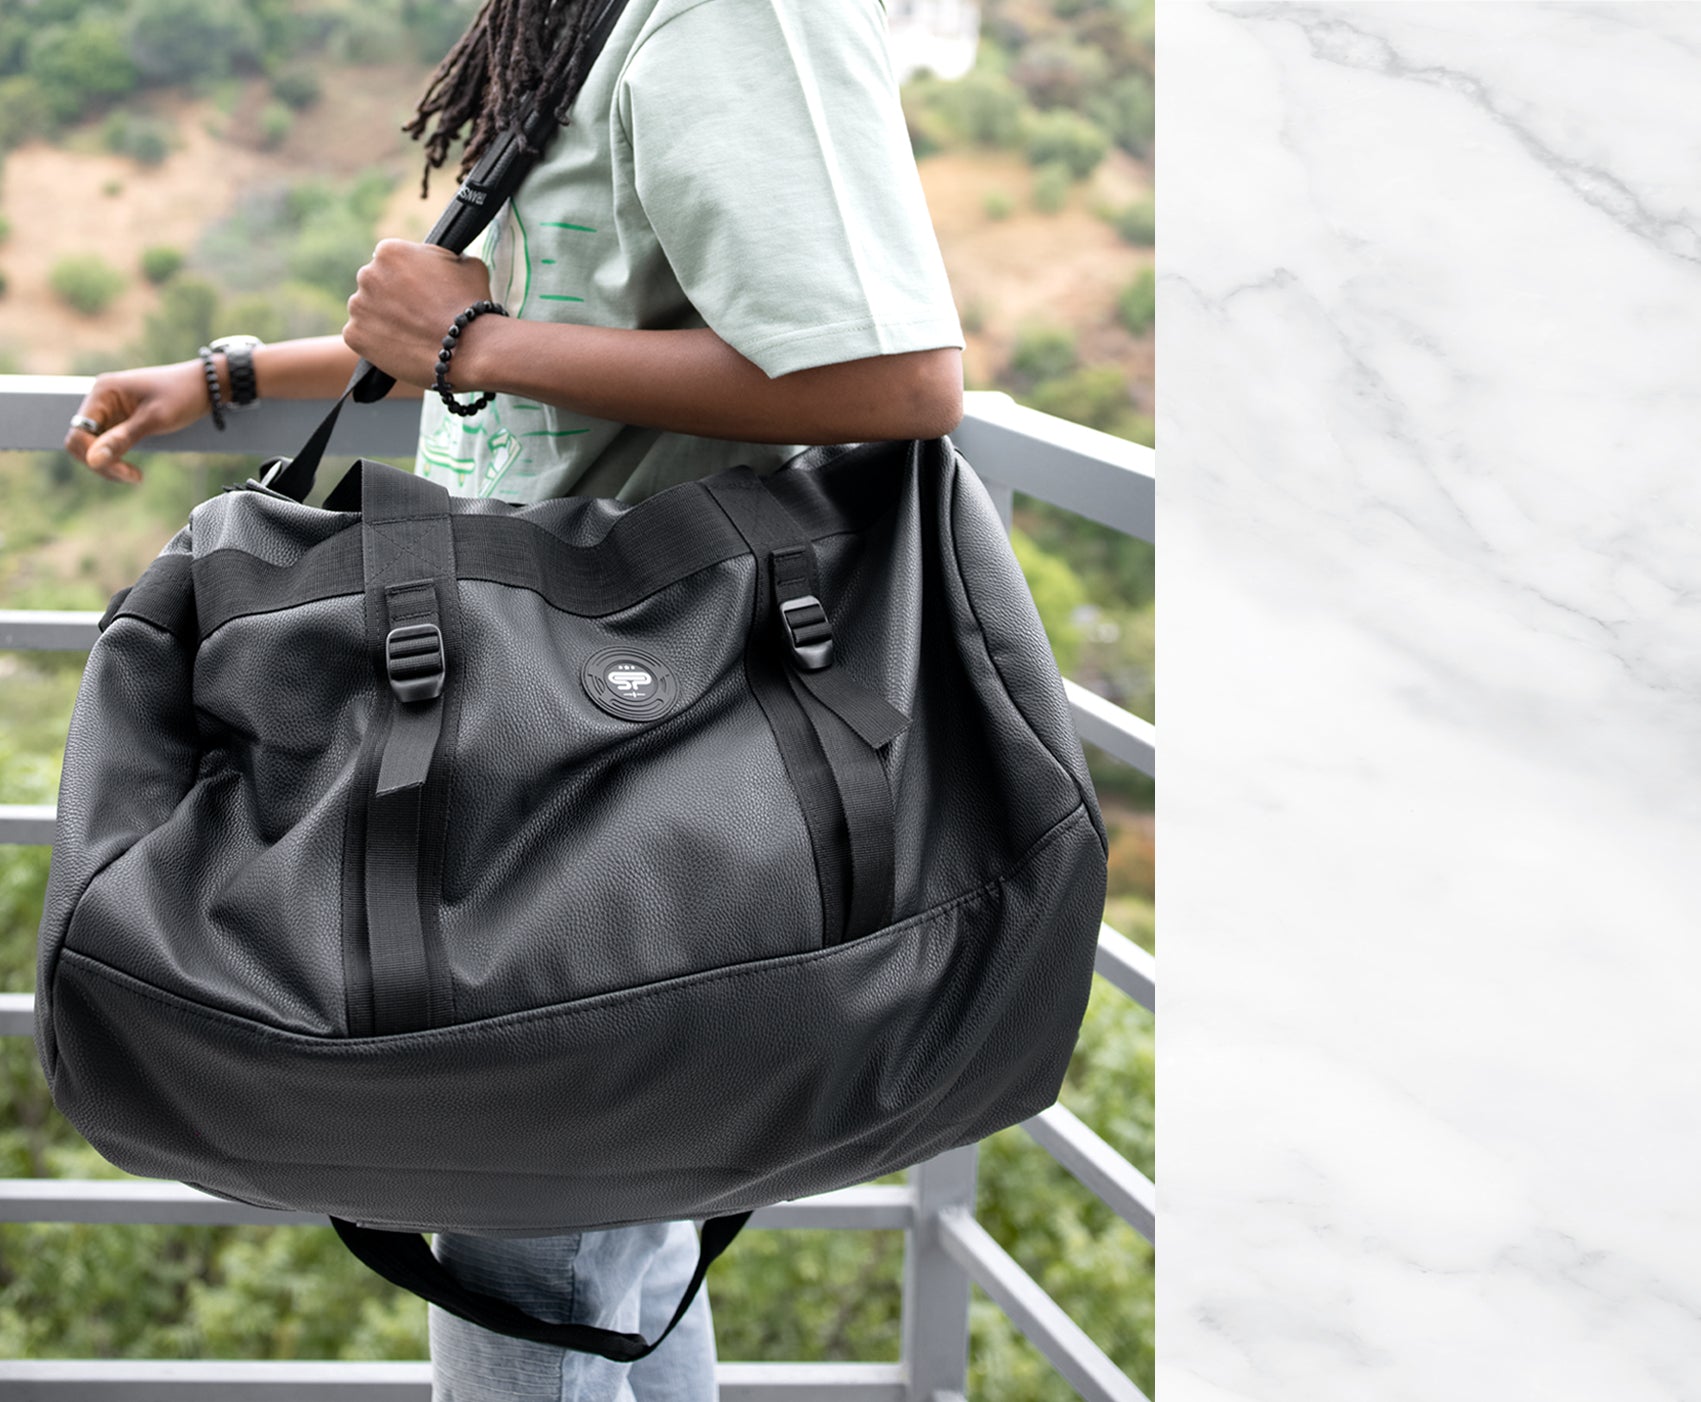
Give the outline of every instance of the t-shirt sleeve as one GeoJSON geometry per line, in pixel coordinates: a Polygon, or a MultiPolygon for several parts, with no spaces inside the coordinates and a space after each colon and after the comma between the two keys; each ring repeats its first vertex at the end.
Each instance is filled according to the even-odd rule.
{"type": "Polygon", "coordinates": [[[683,290],[714,332],[772,377],[809,367],[880,355],[964,344],[962,330],[907,135],[880,0],[697,0],[642,37],[627,63],[618,111],[630,148],[636,193],[683,290]]]}

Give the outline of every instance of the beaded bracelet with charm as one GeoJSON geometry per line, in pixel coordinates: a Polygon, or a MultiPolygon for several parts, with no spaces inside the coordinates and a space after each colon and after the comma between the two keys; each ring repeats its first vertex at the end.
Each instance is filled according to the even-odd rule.
{"type": "Polygon", "coordinates": [[[458,315],[442,341],[435,369],[435,387],[450,413],[465,417],[478,413],[494,400],[495,392],[485,391],[479,399],[469,404],[464,404],[452,398],[454,393],[448,379],[449,366],[460,336],[466,325],[481,314],[490,313],[504,316],[509,315],[501,304],[488,300],[479,300],[458,315]]]}

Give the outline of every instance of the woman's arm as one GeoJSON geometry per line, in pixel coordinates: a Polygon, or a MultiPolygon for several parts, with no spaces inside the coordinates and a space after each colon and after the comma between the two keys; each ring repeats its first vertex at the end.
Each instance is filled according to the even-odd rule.
{"type": "Polygon", "coordinates": [[[962,418],[961,352],[953,347],[874,357],[797,371],[773,379],[709,330],[633,330],[487,317],[469,324],[453,359],[452,380],[458,388],[492,390],[546,402],[594,417],[681,433],[755,443],[828,443],[937,437],[954,429],[962,418]]]}
{"type": "MultiPolygon", "coordinates": [[[[458,340],[449,375],[456,391],[500,391],[556,405],[594,417],[686,434],[748,442],[825,443],[937,437],[954,429],[962,418],[961,350],[952,347],[867,358],[770,377],[708,329],[637,330],[511,319],[488,315],[471,321],[458,340]]],[[[342,340],[402,383],[430,386],[443,336],[461,309],[489,295],[488,271],[481,261],[429,245],[386,238],[359,273],[342,340]]]]}
{"type": "MultiPolygon", "coordinates": [[[[340,396],[360,359],[339,334],[319,337],[303,338],[258,346],[252,354],[259,398],[306,399],[326,399],[340,396]]],[[[418,385],[399,383],[392,394],[400,398],[420,398],[425,391],[418,385]]],[[[214,356],[227,403],[230,390],[225,356],[214,356]]]]}

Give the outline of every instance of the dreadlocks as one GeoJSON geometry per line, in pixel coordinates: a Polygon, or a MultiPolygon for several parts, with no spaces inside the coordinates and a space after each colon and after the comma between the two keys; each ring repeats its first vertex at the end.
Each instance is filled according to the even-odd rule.
{"type": "Polygon", "coordinates": [[[469,120],[472,125],[458,175],[464,177],[492,140],[516,121],[535,98],[539,108],[554,108],[558,122],[566,122],[566,111],[580,84],[584,30],[592,0],[488,0],[434,73],[414,116],[401,130],[419,140],[434,115],[437,125],[425,141],[426,161],[422,179],[422,198],[428,196],[430,169],[443,166],[450,149],[469,120]]]}

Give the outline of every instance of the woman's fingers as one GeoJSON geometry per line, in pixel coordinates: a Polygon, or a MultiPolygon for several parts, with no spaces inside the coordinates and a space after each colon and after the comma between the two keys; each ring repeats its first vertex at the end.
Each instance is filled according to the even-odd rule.
{"type": "Polygon", "coordinates": [[[122,457],[148,430],[146,410],[115,386],[98,379],[77,409],[77,416],[101,425],[98,433],[72,426],[63,445],[66,451],[108,480],[133,484],[141,481],[141,473],[122,457]]]}
{"type": "Polygon", "coordinates": [[[123,460],[123,456],[149,430],[138,413],[130,417],[93,440],[87,451],[85,463],[97,472],[114,480],[135,483],[141,481],[141,474],[133,465],[123,460]]]}

